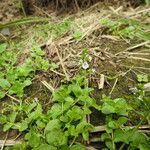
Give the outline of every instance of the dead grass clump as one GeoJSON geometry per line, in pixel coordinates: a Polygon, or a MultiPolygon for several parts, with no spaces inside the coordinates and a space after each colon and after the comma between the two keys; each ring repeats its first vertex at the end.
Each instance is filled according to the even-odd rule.
{"type": "Polygon", "coordinates": [[[91,6],[98,2],[104,2],[106,6],[107,5],[109,4],[107,3],[111,3],[120,5],[124,5],[125,2],[127,5],[128,6],[136,7],[145,2],[145,0],[124,0],[120,1],[116,0],[22,0],[22,1],[26,14],[32,14],[34,11],[35,7],[44,7],[51,10],[63,13],[70,12],[76,12],[81,9],[90,7],[91,6]]]}

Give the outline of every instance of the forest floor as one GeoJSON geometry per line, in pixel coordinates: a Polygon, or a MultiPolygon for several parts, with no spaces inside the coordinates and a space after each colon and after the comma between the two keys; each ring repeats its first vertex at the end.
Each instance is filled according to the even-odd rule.
{"type": "MultiPolygon", "coordinates": [[[[77,13],[68,15],[64,14],[58,16],[55,12],[51,13],[45,9],[37,7],[36,13],[24,20],[23,19],[18,7],[11,1],[0,1],[0,21],[3,21],[0,25],[0,39],[2,44],[0,46],[0,70],[1,68],[0,78],[1,89],[0,96],[1,100],[0,102],[1,114],[9,114],[11,110],[16,110],[15,106],[20,102],[29,104],[36,101],[42,104],[44,110],[48,110],[51,105],[52,107],[52,93],[62,85],[69,84],[74,77],[80,74],[88,79],[88,87],[93,88],[92,96],[97,102],[99,104],[101,103],[100,99],[105,95],[109,96],[113,99],[120,97],[126,99],[129,104],[136,109],[139,109],[134,104],[133,98],[138,90],[139,82],[143,85],[148,101],[150,100],[149,94],[150,88],[149,82],[150,76],[150,6],[142,5],[136,8],[114,5],[110,4],[98,3],[84,10],[85,11],[79,10],[77,13]],[[9,51],[3,55],[4,51],[9,51]],[[13,21],[19,19],[19,20],[14,23],[13,21]]],[[[8,132],[1,131],[0,146],[10,145],[8,140],[14,141],[22,138],[24,133],[17,131],[13,129],[8,132]]],[[[93,113],[88,116],[88,122],[95,126],[103,126],[105,123],[102,113],[94,109],[93,113]]],[[[134,126],[138,124],[141,119],[136,113],[132,113],[129,117],[127,125],[130,126],[134,126]]],[[[86,144],[99,149],[101,147],[96,143],[100,141],[89,140],[86,144]]],[[[147,127],[149,120],[145,120],[141,124],[146,126],[146,129],[149,133],[149,127],[147,127]]],[[[6,131],[14,125],[6,125],[6,131]]]]}

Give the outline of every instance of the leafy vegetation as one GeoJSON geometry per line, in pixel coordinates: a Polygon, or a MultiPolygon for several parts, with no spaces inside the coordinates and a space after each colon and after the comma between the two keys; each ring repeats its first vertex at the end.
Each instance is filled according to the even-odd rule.
{"type": "MultiPolygon", "coordinates": [[[[3,126],[3,131],[6,131],[10,129],[15,129],[21,132],[25,131],[24,142],[9,149],[15,150],[20,149],[25,150],[29,148],[36,150],[42,150],[43,148],[50,149],[63,149],[67,150],[78,149],[86,149],[86,147],[80,144],[79,144],[82,138],[85,142],[89,140],[89,131],[93,129],[93,125],[86,121],[86,116],[91,114],[91,109],[92,107],[102,112],[106,117],[106,133],[102,133],[101,140],[105,142],[107,149],[114,150],[118,147],[117,143],[122,143],[120,149],[123,149],[124,146],[128,146],[128,149],[133,149],[148,150],[149,146],[148,137],[143,133],[138,133],[138,128],[142,123],[145,119],[149,119],[147,115],[149,111],[148,102],[146,102],[145,95],[143,95],[143,91],[139,90],[138,94],[135,98],[145,104],[144,111],[142,110],[141,114],[144,119],[135,128],[125,127],[129,119],[129,113],[135,109],[129,105],[125,99],[121,98],[114,99],[114,100],[109,97],[104,96],[101,101],[102,101],[102,105],[97,105],[95,100],[89,94],[94,90],[87,87],[88,83],[85,77],[80,75],[74,78],[71,83],[67,85],[63,85],[53,93],[53,103],[52,107],[45,112],[43,109],[41,104],[36,102],[30,103],[26,103],[21,101],[19,105],[15,105],[8,108],[6,112],[0,117],[0,121],[3,126]]],[[[139,75],[137,79],[141,78],[139,75]]],[[[5,84],[6,88],[7,86],[6,82],[5,84]]]]}
{"type": "Polygon", "coordinates": [[[135,127],[136,128],[125,127],[125,125],[128,121],[128,117],[129,113],[132,109],[126,102],[123,98],[113,100],[108,97],[106,97],[103,99],[104,103],[101,108],[102,112],[102,113],[106,114],[106,133],[103,133],[101,137],[102,140],[106,142],[105,143],[108,149],[113,150],[117,149],[117,143],[124,143],[120,145],[120,149],[122,149],[125,147],[128,149],[138,149],[143,150],[141,149],[148,150],[150,147],[149,148],[148,136],[147,138],[146,134],[140,133],[138,131],[138,127],[140,124],[135,127]]]}
{"type": "MultiPolygon", "coordinates": [[[[149,79],[147,74],[137,74],[133,71],[137,76],[136,80],[137,84],[132,94],[130,94],[130,100],[126,99],[126,95],[112,96],[108,96],[100,94],[102,98],[98,94],[94,95],[96,93],[101,91],[97,89],[91,88],[91,83],[89,77],[92,82],[91,75],[96,72],[100,76],[102,84],[106,83],[111,86],[108,82],[119,77],[116,74],[113,78],[106,69],[106,76],[95,70],[97,63],[100,59],[103,68],[102,62],[106,63],[104,67],[111,64],[118,72],[117,64],[121,59],[107,51],[107,47],[105,51],[99,51],[99,36],[96,32],[101,29],[107,34],[118,36],[124,39],[128,39],[136,41],[150,41],[149,24],[143,24],[133,19],[124,18],[116,20],[107,18],[100,19],[100,24],[98,19],[95,30],[93,30],[94,26],[89,26],[86,30],[86,16],[82,15],[85,17],[79,24],[70,19],[66,19],[59,22],[51,22],[46,18],[31,18],[31,17],[9,22],[4,24],[0,24],[0,29],[15,27],[29,23],[43,22],[40,24],[33,24],[33,26],[27,26],[31,29],[26,31],[27,35],[21,36],[23,43],[17,41],[13,42],[2,35],[6,42],[0,45],[0,99],[1,103],[7,103],[1,111],[0,118],[0,125],[2,132],[18,131],[22,139],[21,143],[10,147],[6,147],[6,150],[65,150],[86,150],[91,136],[91,132],[96,127],[90,122],[88,117],[93,114],[93,109],[104,116],[103,125],[105,129],[98,138],[102,143],[102,150],[121,150],[125,149],[130,150],[150,150],[150,141],[148,133],[139,132],[139,126],[150,123],[150,99],[148,93],[144,89],[144,84],[148,83],[149,79]],[[40,74],[44,75],[52,71],[59,75],[64,75],[60,72],[65,72],[71,75],[66,67],[67,60],[64,65],[61,61],[56,64],[52,61],[53,59],[48,56],[46,51],[40,48],[42,41],[55,40],[57,45],[57,38],[61,39],[62,36],[62,43],[68,41],[74,46],[79,42],[79,53],[72,49],[66,58],[63,53],[59,54],[63,57],[55,60],[62,59],[79,58],[78,68],[75,76],[72,77],[70,81],[61,80],[56,86],[58,88],[51,91],[51,95],[47,94],[50,100],[48,104],[43,103],[43,101],[39,101],[30,97],[30,100],[25,99],[25,89],[31,85],[36,75],[40,74]],[[85,42],[84,46],[90,45],[90,48],[85,48],[80,52],[82,39],[85,42]],[[59,68],[59,63],[63,68],[59,73],[54,70],[59,68]],[[14,99],[11,102],[7,101],[7,97],[14,99]],[[85,35],[89,35],[89,39],[86,41],[85,35]],[[25,50],[22,44],[27,44],[25,50]],[[137,118],[138,121],[134,121],[134,117],[137,118]],[[97,59],[90,57],[94,55],[97,59]],[[93,38],[90,33],[94,33],[93,38]],[[92,42],[96,39],[96,43],[92,42]],[[64,40],[65,35],[67,38],[64,40]]],[[[49,51],[48,53],[53,53],[53,48],[50,49],[46,43],[46,47],[49,51]]],[[[110,93],[112,93],[118,81],[117,79],[110,93]]],[[[22,4],[19,4],[25,15],[25,11],[22,4]]],[[[126,72],[121,72],[121,75],[126,74],[132,69],[126,72]]],[[[114,39],[112,37],[106,36],[106,38],[114,39]]],[[[66,45],[61,45],[64,50],[66,45]]],[[[143,0],[148,4],[149,0],[143,0]]],[[[142,55],[145,53],[134,53],[142,55]]],[[[105,72],[105,70],[100,70],[100,72],[105,72]]],[[[46,99],[43,95],[42,99],[46,99]]],[[[149,62],[147,58],[145,60],[149,62]]],[[[146,46],[149,47],[148,43],[146,46]]],[[[95,82],[95,73],[94,80],[95,82]]]]}
{"type": "Polygon", "coordinates": [[[109,30],[107,31],[110,32],[114,35],[117,35],[123,38],[135,39],[139,39],[147,41],[148,40],[150,40],[150,36],[149,32],[147,32],[146,33],[145,28],[148,28],[148,26],[143,25],[142,26],[140,22],[130,19],[125,19],[127,18],[120,19],[116,21],[112,20],[108,18],[104,18],[100,20],[100,23],[109,30]]]}
{"type": "Polygon", "coordinates": [[[48,58],[45,58],[45,52],[43,51],[38,47],[34,47],[29,54],[30,55],[31,53],[31,56],[29,58],[25,59],[25,61],[18,65],[17,54],[7,49],[7,44],[5,43],[0,45],[0,52],[1,56],[0,59],[0,71],[1,69],[0,78],[0,89],[1,87],[0,95],[0,99],[4,98],[5,96],[9,94],[10,95],[15,94],[19,97],[22,97],[24,93],[24,88],[30,85],[31,85],[32,81],[33,74],[37,71],[41,70],[42,71],[47,71],[51,66],[49,61],[48,58]]]}

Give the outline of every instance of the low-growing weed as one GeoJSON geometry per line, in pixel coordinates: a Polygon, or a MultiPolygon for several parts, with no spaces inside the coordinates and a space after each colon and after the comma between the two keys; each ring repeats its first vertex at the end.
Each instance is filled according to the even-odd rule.
{"type": "MultiPolygon", "coordinates": [[[[2,130],[6,131],[10,129],[16,129],[21,132],[26,131],[25,137],[24,138],[26,142],[23,145],[26,147],[23,149],[31,148],[37,150],[42,150],[43,148],[71,150],[76,149],[81,149],[86,150],[85,146],[76,143],[81,142],[81,138],[86,142],[89,138],[89,131],[94,127],[86,121],[86,115],[91,114],[90,107],[97,107],[96,102],[93,98],[90,97],[90,92],[94,89],[87,88],[87,82],[85,78],[81,76],[78,76],[71,81],[73,82],[68,85],[63,85],[53,93],[53,99],[54,105],[47,111],[49,112],[44,112],[41,105],[35,102],[28,104],[20,103],[20,106],[14,106],[13,109],[7,117],[4,115],[1,116],[1,123],[4,125],[2,130]]],[[[19,145],[9,149],[16,150],[19,145]]],[[[19,148],[23,148],[22,143],[19,148]]]]}
{"type": "Polygon", "coordinates": [[[132,108],[125,100],[121,98],[112,100],[110,97],[106,97],[106,96],[102,98],[103,103],[100,109],[102,113],[106,115],[106,133],[103,133],[101,137],[102,141],[105,141],[106,147],[111,150],[115,150],[117,149],[119,145],[121,145],[119,149],[120,150],[125,149],[123,148],[130,149],[135,149],[146,150],[150,149],[149,143],[149,139],[147,135],[138,131],[139,126],[140,126],[145,122],[149,122],[150,120],[150,114],[149,116],[150,108],[150,99],[146,94],[144,90],[144,83],[148,82],[148,76],[146,75],[137,75],[138,84],[136,93],[133,97],[133,102],[134,104],[132,108]],[[141,118],[141,119],[138,123],[135,128],[127,127],[126,126],[129,120],[129,114],[131,115],[132,112],[136,112],[139,118],[141,118]]]}
{"type": "Polygon", "coordinates": [[[138,149],[143,150],[141,149],[147,150],[149,149],[149,145],[148,138],[145,133],[139,133],[138,128],[139,127],[135,128],[125,127],[128,121],[128,117],[129,113],[132,109],[127,103],[124,99],[120,98],[112,100],[112,99],[108,97],[104,97],[103,100],[103,105],[101,106],[101,110],[106,116],[106,133],[103,133],[101,137],[102,141],[104,141],[106,145],[107,149],[111,150],[115,150],[117,149],[119,145],[121,145],[119,149],[120,150],[124,149],[125,146],[126,148],[127,149],[138,149]]]}
{"type": "Polygon", "coordinates": [[[32,84],[32,80],[33,76],[36,71],[46,71],[49,69],[54,69],[54,65],[51,65],[48,59],[46,58],[45,53],[46,52],[42,51],[39,47],[33,47],[30,53],[31,57],[28,57],[23,63],[19,64],[18,63],[17,54],[7,49],[8,44],[5,43],[0,45],[0,55],[1,53],[0,60],[0,71],[1,69],[0,78],[0,99],[4,98],[7,94],[12,95],[14,94],[18,96],[18,97],[22,97],[24,92],[24,88],[32,84]]]}
{"type": "MultiPolygon", "coordinates": [[[[138,128],[141,124],[141,120],[136,127],[132,128],[128,126],[129,114],[133,111],[135,111],[134,108],[129,105],[125,99],[121,98],[112,99],[104,95],[101,101],[101,105],[97,105],[95,100],[89,95],[94,90],[88,87],[88,83],[87,79],[83,76],[79,75],[74,78],[70,83],[61,85],[61,87],[57,89],[53,92],[53,105],[46,112],[40,103],[35,102],[31,103],[26,103],[20,100],[20,105],[13,105],[5,112],[0,116],[0,121],[3,126],[3,131],[6,131],[10,129],[15,129],[21,132],[25,133],[24,142],[18,145],[13,146],[8,150],[16,150],[20,149],[25,150],[29,149],[38,150],[46,149],[63,150],[72,150],[77,149],[86,150],[86,147],[82,144],[78,144],[82,141],[89,141],[89,132],[94,128],[92,124],[88,123],[85,116],[92,114],[91,109],[92,107],[102,112],[105,116],[106,132],[101,135],[101,140],[105,142],[106,148],[103,149],[115,150],[119,148],[121,150],[125,148],[132,149],[149,150],[149,144],[147,135],[138,131],[138,128]]],[[[138,80],[147,81],[146,77],[138,76],[138,80]]],[[[141,91],[137,93],[143,97],[145,96],[141,91]]],[[[143,105],[146,105],[145,100],[143,105]]],[[[145,112],[149,111],[146,108],[145,112]]]]}
{"type": "Polygon", "coordinates": [[[38,26],[38,24],[33,28],[34,34],[35,41],[36,40],[40,38],[38,37],[44,38],[45,41],[45,39],[48,40],[51,38],[57,38],[61,36],[67,32],[71,29],[72,21],[70,20],[64,20],[64,21],[56,23],[51,23],[51,22],[44,24],[39,24],[38,26]]]}
{"type": "Polygon", "coordinates": [[[100,20],[100,22],[104,27],[108,28],[108,32],[113,33],[111,34],[116,35],[124,38],[135,39],[146,40],[144,41],[149,40],[150,40],[150,34],[147,32],[145,32],[145,28],[148,28],[144,25],[142,25],[138,22],[134,20],[128,19],[122,19],[115,21],[108,18],[104,18],[100,20]]]}

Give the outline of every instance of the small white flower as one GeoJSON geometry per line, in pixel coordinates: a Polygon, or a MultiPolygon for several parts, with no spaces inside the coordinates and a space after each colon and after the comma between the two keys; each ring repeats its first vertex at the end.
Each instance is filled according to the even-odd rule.
{"type": "Polygon", "coordinates": [[[87,69],[89,68],[89,65],[86,61],[82,63],[82,68],[86,70],[87,69]]]}

